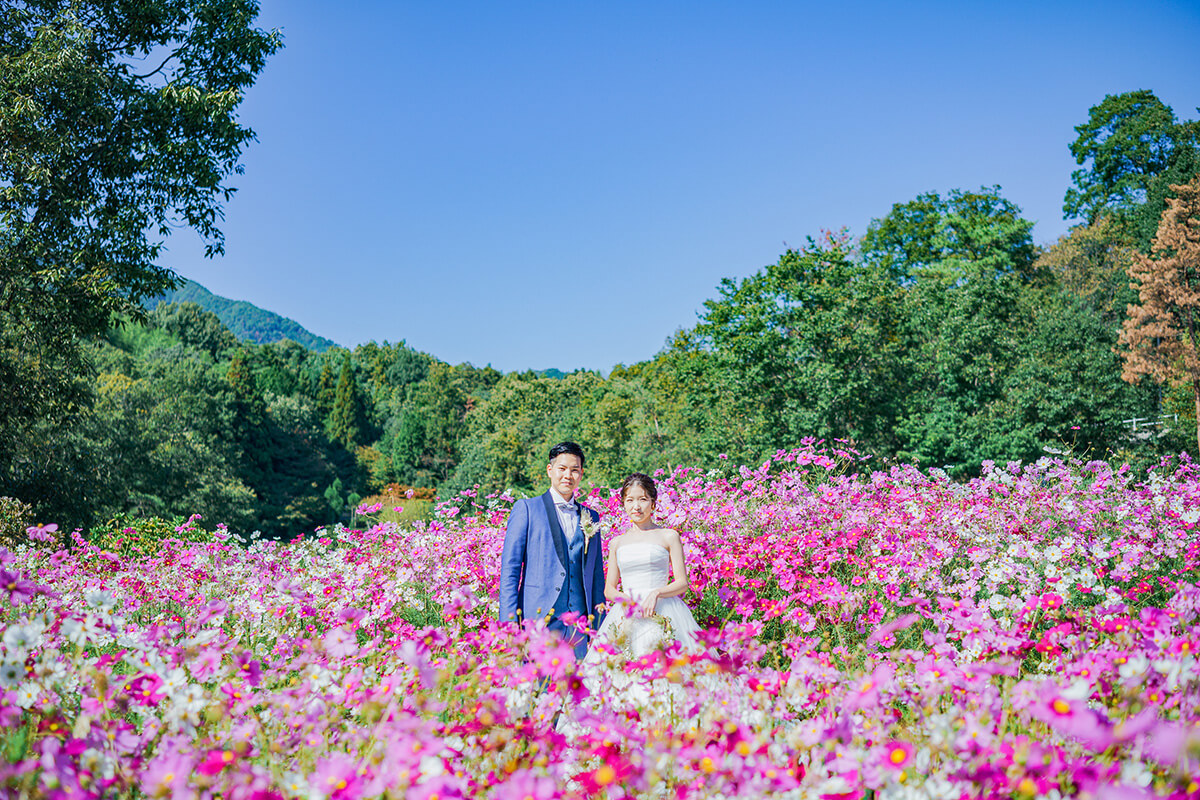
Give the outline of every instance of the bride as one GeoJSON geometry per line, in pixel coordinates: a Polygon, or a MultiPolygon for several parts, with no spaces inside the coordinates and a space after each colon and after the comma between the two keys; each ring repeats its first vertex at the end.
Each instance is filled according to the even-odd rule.
{"type": "Polygon", "coordinates": [[[596,634],[596,641],[620,644],[634,657],[640,656],[673,639],[680,641],[685,648],[693,649],[698,646],[695,634],[700,630],[682,597],[689,587],[680,535],[676,530],[659,527],[652,519],[658,492],[654,482],[648,475],[633,473],[622,483],[620,494],[624,510],[633,524],[627,532],[612,539],[610,543],[605,590],[606,601],[620,601],[609,612],[596,634]]]}

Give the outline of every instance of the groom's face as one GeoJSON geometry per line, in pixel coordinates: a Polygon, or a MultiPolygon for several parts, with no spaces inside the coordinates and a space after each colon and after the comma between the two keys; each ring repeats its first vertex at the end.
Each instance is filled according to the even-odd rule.
{"type": "Polygon", "coordinates": [[[582,466],[580,460],[577,456],[569,454],[561,454],[548,464],[547,473],[550,479],[552,489],[565,499],[572,499],[582,477],[582,466]]]}

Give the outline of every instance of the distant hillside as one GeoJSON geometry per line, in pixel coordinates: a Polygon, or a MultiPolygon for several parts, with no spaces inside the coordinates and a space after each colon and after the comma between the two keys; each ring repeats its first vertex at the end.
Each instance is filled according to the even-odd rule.
{"type": "Polygon", "coordinates": [[[161,302],[172,303],[192,302],[213,313],[240,339],[257,343],[269,343],[279,341],[286,338],[316,352],[323,352],[337,345],[333,341],[313,334],[293,320],[260,308],[248,302],[233,300],[214,294],[195,281],[187,280],[182,286],[159,297],[148,300],[145,304],[147,308],[153,308],[161,302]]]}

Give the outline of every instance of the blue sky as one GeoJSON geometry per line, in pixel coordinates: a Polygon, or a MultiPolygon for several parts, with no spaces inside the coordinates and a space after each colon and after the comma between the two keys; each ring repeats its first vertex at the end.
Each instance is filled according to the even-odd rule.
{"type": "Polygon", "coordinates": [[[1034,239],[1048,244],[1068,229],[1060,210],[1074,164],[1068,150],[1077,126],[1106,94],[1150,88],[1182,118],[1195,119],[1200,100],[1200,4],[1193,2],[929,2],[812,4],[795,2],[349,2],[263,0],[260,26],[281,29],[286,41],[247,95],[240,116],[260,137],[244,154],[238,194],[226,207],[226,255],[206,261],[198,237],[185,230],[171,237],[163,264],[221,294],[274,310],[343,345],[400,340],[452,363],[491,364],[500,370],[609,368],[653,357],[676,329],[691,326],[723,277],[746,277],[826,227],[862,235],[870,221],[922,192],[996,185],[1035,222],[1034,239]]]}

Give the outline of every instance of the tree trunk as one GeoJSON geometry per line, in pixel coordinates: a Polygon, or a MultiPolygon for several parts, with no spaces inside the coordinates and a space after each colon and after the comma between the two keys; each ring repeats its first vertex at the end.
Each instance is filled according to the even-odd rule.
{"type": "Polygon", "coordinates": [[[1197,454],[1197,458],[1200,458],[1200,379],[1193,379],[1193,391],[1197,418],[1197,441],[1198,447],[1197,454]]]}

